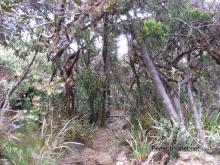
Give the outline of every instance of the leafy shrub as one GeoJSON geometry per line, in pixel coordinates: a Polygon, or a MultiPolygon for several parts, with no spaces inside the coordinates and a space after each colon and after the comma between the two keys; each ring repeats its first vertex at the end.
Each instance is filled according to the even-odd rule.
{"type": "Polygon", "coordinates": [[[165,38],[166,34],[169,30],[169,28],[161,22],[158,21],[154,19],[150,19],[144,23],[144,29],[143,27],[144,32],[144,36],[149,37],[155,42],[157,41],[158,42],[163,41],[165,38]]]}
{"type": "Polygon", "coordinates": [[[185,10],[183,15],[186,20],[191,21],[210,21],[212,17],[211,16],[209,13],[203,11],[198,8],[195,8],[191,9],[187,9],[185,10]]]}
{"type": "MultiPolygon", "coordinates": [[[[29,109],[30,111],[32,104],[30,98],[34,96],[36,94],[40,92],[42,94],[46,94],[50,92],[48,88],[46,88],[45,87],[45,83],[48,78],[48,74],[50,74],[51,73],[50,66],[43,54],[38,54],[37,58],[29,74],[28,75],[28,79],[22,81],[22,82],[18,87],[11,97],[10,99],[12,103],[16,103],[16,100],[20,100],[18,103],[23,105],[17,105],[24,108],[21,109],[29,109]],[[28,94],[29,96],[28,97],[24,96],[24,95],[28,94]],[[31,89],[33,89],[34,92],[30,92],[31,89]],[[39,89],[36,87],[40,87],[39,89]]],[[[4,79],[0,81],[0,85],[4,87],[4,89],[8,89],[12,87],[15,82],[22,76],[25,69],[30,62],[33,56],[33,53],[32,53],[24,59],[17,56],[14,53],[11,49],[6,49],[2,47],[0,47],[0,63],[4,65],[4,67],[8,69],[10,72],[11,79],[10,82],[8,80],[4,79]]],[[[56,85],[54,88],[56,89],[56,85]]]]}

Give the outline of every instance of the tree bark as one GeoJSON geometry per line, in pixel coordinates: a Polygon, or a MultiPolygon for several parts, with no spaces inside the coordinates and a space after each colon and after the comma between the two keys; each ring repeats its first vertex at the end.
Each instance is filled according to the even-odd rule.
{"type": "Polygon", "coordinates": [[[206,149],[208,148],[208,146],[205,139],[205,133],[202,127],[201,118],[198,113],[198,111],[196,107],[196,104],[195,104],[192,92],[192,84],[190,80],[187,84],[187,90],[189,98],[189,99],[193,113],[193,117],[194,121],[193,119],[196,128],[199,134],[200,140],[203,148],[206,149]]]}
{"type": "Polygon", "coordinates": [[[105,79],[103,85],[103,98],[102,109],[101,122],[101,126],[103,126],[105,125],[106,117],[106,109],[108,104],[107,103],[107,96],[110,95],[110,75],[109,77],[110,69],[110,58],[108,49],[109,39],[108,34],[109,30],[108,23],[108,18],[107,14],[104,18],[103,33],[103,49],[102,53],[104,66],[103,69],[105,75],[105,79]]]}
{"type": "Polygon", "coordinates": [[[183,124],[185,124],[185,121],[184,116],[181,109],[180,100],[180,89],[181,85],[179,83],[177,89],[175,89],[172,91],[171,92],[171,97],[173,102],[173,106],[175,107],[176,112],[179,116],[180,119],[183,124]]]}
{"type": "Polygon", "coordinates": [[[131,29],[133,37],[135,40],[137,47],[139,47],[140,51],[142,55],[143,61],[146,67],[150,73],[151,77],[156,88],[157,92],[161,99],[163,104],[164,108],[171,118],[178,123],[178,124],[183,125],[179,116],[176,112],[171,100],[168,95],[163,84],[161,80],[154,64],[150,57],[149,53],[145,44],[143,40],[141,39],[138,40],[138,32],[135,30],[137,29],[134,24],[131,24],[131,29]]]}

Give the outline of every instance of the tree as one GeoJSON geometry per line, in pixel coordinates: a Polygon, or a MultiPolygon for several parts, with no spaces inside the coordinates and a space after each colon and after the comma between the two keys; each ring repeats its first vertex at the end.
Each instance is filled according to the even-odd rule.
{"type": "MultiPolygon", "coordinates": [[[[219,41],[219,19],[216,13],[209,12],[204,9],[203,0],[198,7],[187,1],[179,1],[173,0],[161,2],[160,0],[152,1],[135,1],[127,0],[119,1],[115,0],[95,1],[68,1],[62,0],[50,5],[48,0],[44,3],[26,2],[15,3],[7,1],[1,4],[1,21],[6,25],[0,28],[4,31],[3,43],[8,47],[13,48],[19,57],[24,58],[29,52],[37,49],[39,47],[34,43],[40,38],[39,52],[47,54],[48,60],[52,62],[53,75],[51,76],[51,80],[56,76],[60,76],[66,84],[72,84],[71,88],[66,88],[67,92],[69,107],[69,116],[75,115],[75,101],[74,88],[78,88],[79,84],[75,83],[78,74],[83,73],[84,70],[89,69],[92,79],[98,75],[103,75],[102,85],[98,87],[102,89],[102,107],[95,113],[94,107],[96,98],[100,95],[100,89],[96,86],[92,92],[96,97],[91,96],[91,91],[87,92],[89,96],[90,108],[92,116],[101,114],[101,125],[104,125],[106,119],[107,103],[107,99],[111,93],[111,56],[112,50],[108,46],[114,44],[109,31],[113,29],[112,33],[116,36],[122,33],[128,35],[128,39],[134,51],[133,58],[137,58],[139,67],[144,71],[137,73],[136,68],[130,56],[130,67],[137,80],[137,86],[139,94],[144,93],[141,85],[143,80],[140,80],[139,74],[152,82],[163,105],[165,111],[164,116],[171,118],[181,126],[185,128],[184,113],[180,103],[185,102],[192,108],[194,116],[194,121],[198,131],[203,148],[208,151],[205,136],[201,121],[201,117],[198,115],[193,90],[196,90],[195,84],[201,80],[203,71],[208,69],[204,64],[206,60],[214,62],[218,65],[220,64],[219,41]],[[181,94],[188,94],[189,99],[181,100],[181,94]],[[102,58],[103,62],[103,70],[99,69],[99,63],[102,58]],[[102,44],[95,44],[102,37],[102,44]],[[111,28],[114,24],[115,28],[111,28]]],[[[122,87],[124,95],[129,98],[131,94],[122,87]]],[[[122,76],[129,77],[130,73],[129,70],[127,75],[122,76]]],[[[143,103],[141,95],[139,103],[143,103]]],[[[92,82],[88,86],[93,86],[92,82]]]]}

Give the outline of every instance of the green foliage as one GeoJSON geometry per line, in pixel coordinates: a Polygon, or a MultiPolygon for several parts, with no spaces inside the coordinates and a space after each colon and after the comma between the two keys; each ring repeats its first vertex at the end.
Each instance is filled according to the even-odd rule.
{"type": "MultiPolygon", "coordinates": [[[[86,68],[78,75],[77,80],[78,88],[77,90],[79,95],[78,100],[79,104],[77,104],[81,107],[77,108],[83,110],[81,109],[87,110],[86,112],[89,112],[91,122],[97,122],[98,118],[99,118],[99,114],[102,104],[103,100],[102,93],[102,81],[101,76],[96,73],[90,68],[86,68]],[[85,101],[86,99],[86,103],[85,101]]],[[[85,112],[85,111],[83,112],[84,114],[85,112]]]]}
{"type": "Polygon", "coordinates": [[[214,111],[209,115],[208,116],[203,113],[202,114],[202,121],[205,131],[206,129],[206,133],[208,144],[209,146],[214,147],[215,147],[216,143],[220,142],[220,125],[219,127],[220,119],[220,114],[217,109],[217,111],[214,111]]]}
{"type": "Polygon", "coordinates": [[[130,146],[132,150],[133,159],[134,157],[138,162],[142,162],[142,161],[146,160],[148,152],[149,152],[148,145],[149,141],[147,135],[147,130],[144,130],[140,121],[138,121],[138,125],[131,125],[131,127],[130,131],[127,136],[126,141],[130,146]]]}
{"type": "MultiPolygon", "coordinates": [[[[75,38],[77,41],[78,46],[82,48],[83,59],[81,55],[77,65],[78,72],[77,73],[76,98],[77,105],[75,106],[81,116],[70,120],[64,120],[60,112],[66,110],[57,106],[46,103],[50,98],[57,98],[63,102],[63,93],[64,81],[56,77],[53,82],[48,81],[51,73],[50,64],[47,62],[44,54],[38,54],[37,59],[30,72],[27,79],[22,82],[10,99],[11,103],[22,110],[19,122],[25,125],[26,132],[19,132],[22,136],[22,143],[15,141],[8,140],[4,142],[4,154],[11,162],[11,164],[55,164],[55,160],[64,148],[68,148],[66,141],[74,141],[86,144],[91,140],[92,132],[88,121],[84,114],[89,112],[91,120],[98,121],[93,116],[98,116],[101,111],[104,102],[103,95],[103,90],[105,78],[102,70],[98,71],[93,68],[101,58],[98,50],[101,45],[95,42],[100,38],[102,34],[100,27],[102,23],[99,14],[106,10],[107,17],[109,13],[109,28],[112,31],[108,34],[109,40],[109,54],[114,48],[114,37],[124,32],[121,28],[129,22],[138,19],[139,21],[151,18],[142,23],[143,32],[142,36],[149,49],[151,57],[156,66],[159,64],[162,77],[169,80],[169,78],[179,81],[180,79],[178,69],[167,69],[172,62],[172,58],[189,48],[194,48],[194,43],[187,43],[189,38],[184,38],[185,31],[189,30],[184,26],[180,26],[184,21],[189,24],[198,28],[209,41],[212,34],[204,23],[212,20],[212,15],[204,11],[197,8],[186,8],[189,3],[189,0],[177,1],[165,1],[163,7],[152,1],[144,1],[133,3],[133,1],[117,0],[104,1],[97,5],[89,4],[82,0],[68,1],[70,6],[78,5],[78,9],[83,8],[86,19],[82,21],[75,16],[76,21],[72,21],[71,14],[76,8],[70,8],[67,12],[63,12],[65,18],[70,18],[71,25],[67,23],[59,29],[59,35],[51,35],[55,25],[52,21],[63,24],[62,19],[59,19],[60,15],[55,13],[58,9],[62,2],[58,2],[55,6],[50,6],[47,2],[43,2],[42,11],[35,11],[35,6],[30,11],[24,2],[20,6],[13,3],[19,3],[24,1],[18,0],[2,0],[0,3],[0,13],[11,12],[24,13],[15,17],[13,13],[7,13],[10,15],[4,17],[10,21],[2,30],[8,47],[13,47],[17,51],[6,50],[0,46],[0,64],[3,64],[10,72],[10,83],[6,80],[0,80],[0,84],[3,88],[8,89],[23,75],[26,68],[30,62],[33,56],[33,52],[28,51],[36,49],[36,42],[38,34],[43,32],[43,36],[40,39],[40,53],[47,49],[48,44],[55,44],[56,48],[63,45],[63,37],[67,32],[71,37],[70,41],[75,38]],[[47,14],[51,21],[45,21],[41,14],[47,9],[52,12],[47,14]],[[110,17],[111,13],[121,13],[120,20],[110,17]],[[87,60],[87,55],[92,61],[86,62],[88,67],[84,69],[81,60],[87,60]],[[131,11],[134,13],[131,18],[125,16],[131,11]],[[40,23],[40,26],[32,27],[31,24],[40,23]],[[23,40],[27,33],[29,42],[23,40]],[[139,12],[145,18],[139,19],[139,12]],[[181,18],[181,20],[177,21],[171,17],[181,18]],[[58,117],[54,117],[51,113],[56,113],[58,117]],[[22,12],[18,12],[20,7],[22,7],[22,12]],[[42,18],[41,22],[36,21],[42,18]],[[156,14],[156,18],[151,17],[156,14]],[[30,126],[32,130],[27,130],[30,126]],[[145,8],[148,13],[144,12],[145,8]]],[[[126,80],[131,77],[131,70],[129,65],[125,64],[114,55],[111,62],[115,65],[115,69],[119,76],[118,84],[111,80],[111,97],[114,97],[118,104],[123,105],[120,108],[135,109],[148,110],[146,114],[140,114],[141,120],[135,110],[132,116],[134,118],[132,125],[127,141],[132,149],[133,156],[140,162],[145,160],[149,151],[148,146],[150,140],[158,144],[170,146],[175,142],[182,145],[191,145],[193,137],[197,137],[197,133],[195,127],[192,123],[192,118],[186,118],[186,125],[188,130],[192,137],[169,120],[162,118],[160,112],[164,113],[161,102],[155,91],[154,85],[151,81],[147,72],[143,77],[145,71],[141,67],[137,70],[140,74],[140,89],[138,90],[135,83],[132,90],[129,90],[129,84],[125,84],[126,80]],[[157,135],[153,137],[148,137],[148,130],[154,130],[157,135]],[[122,73],[117,72],[119,67],[122,73]],[[138,104],[134,105],[134,99],[138,104]],[[118,102],[116,97],[120,97],[118,102]],[[121,79],[124,84],[120,83],[121,79]],[[140,96],[144,98],[139,99],[140,96]]],[[[219,123],[219,113],[214,113],[207,117],[203,113],[202,120],[206,133],[209,144],[212,145],[215,141],[219,141],[220,134],[219,123]]],[[[180,70],[185,70],[193,60],[194,56],[201,56],[193,51],[191,57],[189,53],[190,60],[186,61],[180,70]]],[[[181,90],[181,103],[188,101],[187,91],[181,90]]],[[[194,29],[191,34],[196,37],[196,49],[200,49],[201,45],[200,43],[201,37],[194,34],[194,29]]],[[[212,89],[207,86],[201,86],[202,96],[207,90],[212,89]]],[[[203,78],[209,84],[209,77],[204,74],[199,76],[203,78]]],[[[212,97],[206,94],[205,98],[203,102],[209,102],[212,97]]],[[[61,63],[65,62],[64,53],[60,58],[61,63]]],[[[212,25],[213,31],[218,30],[212,25]]],[[[193,83],[194,86],[198,87],[197,83],[193,83]]],[[[173,83],[168,82],[172,88],[173,83]]],[[[134,53],[132,49],[129,53],[134,53]]],[[[203,62],[208,61],[203,58],[203,62]]],[[[111,107],[115,108],[112,103],[111,107]]],[[[214,45],[216,41],[212,41],[214,45]]],[[[69,53],[68,49],[65,53],[69,53]]],[[[53,102],[58,101],[54,99],[53,102]]]]}
{"type": "Polygon", "coordinates": [[[4,144],[4,153],[6,157],[9,161],[11,165],[28,165],[32,164],[41,165],[39,164],[48,165],[53,165],[56,163],[55,154],[53,155],[52,153],[50,156],[42,155],[46,153],[41,153],[41,149],[42,143],[37,139],[33,137],[29,137],[29,141],[26,141],[23,143],[12,141],[6,141],[4,144]]]}
{"type": "MultiPolygon", "coordinates": [[[[16,136],[18,140],[5,139],[4,141],[1,141],[3,146],[3,154],[5,158],[9,161],[11,165],[29,165],[33,164],[38,165],[55,165],[58,159],[63,153],[65,149],[72,151],[69,145],[79,145],[90,144],[93,133],[90,125],[86,122],[85,118],[80,118],[76,117],[69,120],[65,120],[56,118],[51,116],[47,119],[49,120],[45,119],[44,123],[39,133],[39,129],[34,129],[37,125],[26,123],[25,128],[18,132],[16,132],[16,136]]],[[[22,116],[27,118],[27,116],[22,116]]]]}
{"type": "MultiPolygon", "coordinates": [[[[57,82],[55,83],[49,84],[48,75],[46,74],[50,73],[49,65],[46,61],[46,59],[43,54],[38,54],[35,64],[32,67],[32,69],[28,75],[28,79],[23,80],[16,90],[10,98],[10,102],[12,107],[17,110],[22,110],[21,113],[22,114],[20,122],[28,124],[40,124],[40,116],[44,113],[46,108],[41,106],[44,104],[43,99],[36,100],[36,98],[44,98],[50,94],[59,93],[60,89],[60,85],[63,89],[63,84],[57,82]],[[53,88],[50,86],[53,85],[53,88]]],[[[30,53],[30,55],[24,59],[19,58],[18,56],[14,55],[14,52],[10,49],[6,50],[6,49],[0,46],[0,61],[4,66],[10,70],[10,75],[12,78],[12,80],[9,84],[7,80],[3,79],[0,81],[0,85],[7,89],[11,88],[14,84],[24,73],[25,69],[28,65],[33,57],[33,53],[30,53]]]]}
{"type": "Polygon", "coordinates": [[[82,2],[80,1],[82,0],[75,0],[75,3],[79,6],[80,6],[82,2]]]}
{"type": "Polygon", "coordinates": [[[217,111],[212,112],[209,116],[204,116],[204,115],[202,116],[203,124],[205,128],[206,129],[213,132],[217,132],[215,131],[220,128],[218,128],[220,121],[220,113],[217,111]]]}
{"type": "Polygon", "coordinates": [[[83,90],[86,95],[88,99],[92,98],[96,100],[96,101],[100,101],[100,96],[99,98],[100,93],[100,89],[102,86],[102,81],[100,76],[93,72],[90,68],[86,68],[79,74],[77,80],[79,85],[79,89],[81,86],[81,90],[83,90]]]}
{"type": "MultiPolygon", "coordinates": [[[[187,131],[183,129],[180,128],[177,123],[171,123],[171,121],[164,118],[163,118],[159,121],[154,120],[156,119],[152,119],[154,122],[154,126],[156,133],[157,131],[158,136],[157,140],[155,139],[154,145],[166,147],[168,147],[168,148],[177,146],[186,147],[193,146],[198,147],[194,141],[195,133],[195,128],[193,124],[191,122],[190,125],[187,131]]],[[[176,157],[177,155],[177,150],[168,150],[169,153],[171,157],[176,157]]]]}
{"type": "Polygon", "coordinates": [[[87,43],[90,43],[91,37],[91,32],[88,30],[87,30],[83,33],[84,35],[84,37],[87,43]]]}
{"type": "Polygon", "coordinates": [[[35,109],[30,110],[32,111],[23,110],[20,115],[19,123],[25,126],[36,128],[39,127],[40,121],[40,115],[41,115],[39,110],[35,109]]]}
{"type": "Polygon", "coordinates": [[[30,155],[32,151],[29,151],[29,149],[25,150],[25,151],[20,149],[19,145],[16,143],[12,141],[7,141],[6,143],[5,141],[4,148],[4,152],[6,153],[4,153],[10,162],[10,164],[14,164],[15,165],[17,160],[17,163],[20,165],[22,164],[27,165],[28,165],[29,162],[30,164],[29,159],[30,155]],[[10,154],[10,158],[9,160],[9,156],[10,154]]]}
{"type": "Polygon", "coordinates": [[[156,41],[160,42],[158,41],[163,41],[165,38],[167,32],[169,32],[169,28],[161,22],[158,21],[154,19],[150,19],[144,23],[144,27],[143,28],[144,32],[144,36],[149,37],[154,41],[156,42],[156,41]]]}
{"type": "Polygon", "coordinates": [[[212,17],[211,16],[209,13],[203,11],[198,8],[194,8],[192,9],[186,9],[183,14],[184,18],[188,21],[210,21],[212,17]]]}
{"type": "Polygon", "coordinates": [[[2,10],[8,12],[12,12],[12,8],[10,6],[10,0],[2,0],[0,3],[0,12],[2,10]]]}
{"type": "Polygon", "coordinates": [[[97,91],[101,86],[101,77],[97,75],[97,74],[93,72],[91,68],[85,68],[78,76],[77,81],[78,79],[78,84],[83,87],[83,88],[85,91],[87,95],[94,95],[95,98],[96,94],[95,94],[97,91]]]}

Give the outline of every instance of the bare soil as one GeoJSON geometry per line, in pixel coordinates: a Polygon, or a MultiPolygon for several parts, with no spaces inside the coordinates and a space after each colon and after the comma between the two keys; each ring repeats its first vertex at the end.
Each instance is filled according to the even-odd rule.
{"type": "Polygon", "coordinates": [[[127,115],[122,111],[112,111],[110,115],[115,117],[110,117],[109,121],[107,123],[105,128],[96,128],[94,132],[94,137],[92,143],[92,147],[90,148],[76,147],[75,145],[73,152],[68,154],[63,158],[59,160],[58,165],[93,165],[116,165],[114,164],[121,165],[125,165],[130,164],[130,162],[127,158],[130,152],[129,148],[124,142],[123,144],[125,134],[127,130],[126,125],[128,125],[129,120],[127,115]]]}

